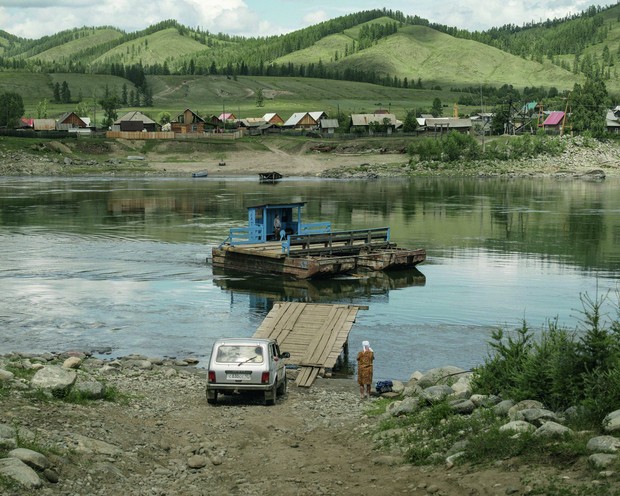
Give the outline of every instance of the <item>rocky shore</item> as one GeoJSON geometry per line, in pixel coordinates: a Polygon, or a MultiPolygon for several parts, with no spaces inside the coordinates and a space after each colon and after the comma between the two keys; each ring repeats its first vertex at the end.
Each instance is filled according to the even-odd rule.
{"type": "Polygon", "coordinates": [[[293,151],[282,148],[266,139],[264,148],[260,150],[247,148],[242,144],[225,154],[226,159],[218,158],[212,153],[179,149],[184,143],[177,143],[170,149],[163,145],[146,153],[141,153],[142,142],[120,144],[111,139],[98,144],[52,141],[20,149],[7,149],[0,145],[0,176],[147,176],[188,177],[193,172],[207,170],[210,177],[219,177],[252,175],[276,169],[286,177],[317,177],[351,179],[370,179],[382,177],[427,176],[524,177],[555,177],[561,179],[601,180],[608,176],[617,176],[620,170],[620,147],[612,142],[601,142],[579,138],[566,138],[565,151],[559,156],[542,155],[531,159],[501,161],[480,161],[473,164],[456,163],[448,165],[419,163],[411,164],[409,155],[403,151],[403,140],[397,141],[391,147],[375,148],[352,148],[348,141],[324,150],[309,143],[300,150],[293,151]]]}
{"type": "MultiPolygon", "coordinates": [[[[610,412],[601,433],[571,433],[563,424],[568,412],[551,412],[535,402],[519,402],[472,394],[469,373],[452,367],[413,373],[408,383],[393,382],[392,391],[362,402],[353,379],[320,379],[309,389],[296,388],[291,381],[287,394],[271,407],[263,406],[261,399],[243,395],[226,396],[215,407],[207,404],[205,394],[205,372],[194,358],[164,359],[136,356],[103,360],[81,352],[35,354],[16,353],[0,357],[0,493],[8,495],[98,495],[129,494],[155,496],[176,494],[191,495],[231,494],[248,495],[433,494],[449,496],[464,495],[543,494],[550,481],[560,481],[576,491],[556,494],[586,494],[594,487],[601,496],[618,481],[620,412],[610,412]],[[412,437],[421,429],[407,421],[412,415],[445,398],[458,417],[469,418],[492,412],[513,435],[528,431],[555,441],[565,436],[587,436],[588,453],[573,463],[534,463],[526,457],[495,460],[484,464],[465,463],[468,448],[466,431],[447,449],[436,448],[422,465],[412,465],[406,460],[412,437]]],[[[423,438],[422,445],[433,445],[436,440],[423,438]]],[[[296,371],[289,370],[289,382],[296,371]]]]}

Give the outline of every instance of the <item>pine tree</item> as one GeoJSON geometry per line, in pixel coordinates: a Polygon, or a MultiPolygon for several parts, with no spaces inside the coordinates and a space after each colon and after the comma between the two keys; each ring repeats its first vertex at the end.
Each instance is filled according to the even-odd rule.
{"type": "Polygon", "coordinates": [[[71,95],[67,81],[63,81],[60,91],[60,99],[62,103],[70,103],[71,101],[71,95]]]}
{"type": "Polygon", "coordinates": [[[57,82],[56,82],[53,89],[53,93],[54,101],[55,103],[59,103],[61,102],[60,89],[60,84],[57,82]]]}

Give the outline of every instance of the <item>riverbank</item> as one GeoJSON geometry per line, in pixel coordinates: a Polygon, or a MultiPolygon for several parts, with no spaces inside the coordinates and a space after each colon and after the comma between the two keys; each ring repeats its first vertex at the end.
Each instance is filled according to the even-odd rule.
{"type": "Polygon", "coordinates": [[[620,172],[620,147],[613,143],[603,143],[592,140],[568,139],[565,151],[559,156],[542,155],[533,159],[503,161],[480,161],[473,164],[444,164],[410,163],[410,156],[406,153],[407,141],[403,139],[367,140],[322,143],[310,140],[288,140],[280,138],[267,138],[257,141],[202,146],[193,142],[158,142],[147,146],[145,142],[121,140],[73,140],[36,143],[18,148],[5,146],[0,140],[0,175],[13,176],[68,176],[79,175],[191,177],[192,172],[207,171],[210,178],[248,176],[275,171],[286,177],[362,178],[424,176],[460,176],[545,177],[599,179],[606,176],[617,176],[620,172]]]}
{"type": "MultiPolygon", "coordinates": [[[[501,459],[492,464],[477,465],[445,463],[417,466],[406,463],[400,450],[384,448],[387,433],[379,434],[378,398],[360,401],[357,384],[351,379],[318,379],[310,389],[297,388],[290,382],[287,394],[271,407],[262,406],[261,398],[226,396],[214,407],[206,403],[204,370],[195,367],[196,359],[163,359],[133,356],[115,360],[100,360],[83,353],[10,354],[0,358],[0,391],[4,414],[0,426],[0,450],[4,458],[16,445],[40,453],[47,461],[30,453],[19,453],[37,468],[32,487],[26,491],[6,477],[0,477],[1,494],[82,495],[129,494],[155,496],[173,494],[201,495],[222,494],[256,495],[433,494],[445,496],[524,494],[555,494],[539,490],[556,482],[580,492],[563,492],[558,494],[582,494],[601,475],[580,463],[535,464],[524,458],[501,459]],[[72,386],[82,392],[70,402],[62,401],[52,383],[62,382],[64,376],[72,377],[72,386]],[[31,389],[33,382],[50,389],[55,395],[31,389]],[[47,383],[34,375],[40,370],[49,371],[47,383]],[[87,395],[108,399],[84,401],[87,395]]],[[[414,387],[421,374],[414,374],[408,388],[414,387]]]]}

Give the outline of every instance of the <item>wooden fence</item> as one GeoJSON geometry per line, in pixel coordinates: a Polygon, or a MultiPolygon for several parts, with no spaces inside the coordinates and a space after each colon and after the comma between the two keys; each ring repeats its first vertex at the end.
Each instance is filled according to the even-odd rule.
{"type": "Polygon", "coordinates": [[[121,139],[140,140],[163,139],[190,140],[194,139],[207,140],[234,140],[242,137],[242,131],[237,131],[230,133],[185,133],[163,132],[138,132],[116,131],[106,131],[106,138],[121,139]]]}

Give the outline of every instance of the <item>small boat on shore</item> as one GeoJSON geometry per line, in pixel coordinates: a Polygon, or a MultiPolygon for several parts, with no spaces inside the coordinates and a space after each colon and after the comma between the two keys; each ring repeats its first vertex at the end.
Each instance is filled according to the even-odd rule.
{"type": "Polygon", "coordinates": [[[306,223],[302,222],[302,210],[305,202],[286,204],[267,204],[248,207],[248,227],[231,228],[227,239],[212,249],[212,263],[214,267],[246,272],[282,275],[298,279],[306,279],[332,277],[342,274],[412,268],[426,259],[425,249],[414,249],[400,248],[390,241],[390,227],[351,230],[347,231],[332,231],[330,222],[306,223]],[[274,230],[274,224],[280,228],[274,230]]]}
{"type": "Polygon", "coordinates": [[[259,173],[259,181],[262,182],[272,182],[272,183],[282,179],[283,175],[275,171],[271,171],[273,172],[267,172],[259,173]]]}
{"type": "Polygon", "coordinates": [[[195,178],[207,177],[208,176],[208,172],[207,170],[203,170],[201,171],[197,171],[192,173],[192,177],[195,178]]]}

